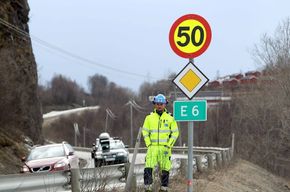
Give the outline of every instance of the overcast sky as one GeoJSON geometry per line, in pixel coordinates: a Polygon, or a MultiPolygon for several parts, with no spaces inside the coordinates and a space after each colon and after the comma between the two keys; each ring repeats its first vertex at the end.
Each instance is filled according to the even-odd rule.
{"type": "Polygon", "coordinates": [[[258,69],[252,58],[251,51],[255,44],[259,44],[262,34],[272,35],[279,24],[290,16],[290,0],[241,0],[237,1],[229,0],[204,0],[200,1],[188,0],[129,0],[119,1],[107,0],[103,1],[93,0],[28,0],[30,7],[30,19],[29,23],[33,44],[33,49],[38,67],[40,84],[44,84],[52,79],[54,75],[61,74],[74,80],[86,89],[88,77],[97,73],[106,76],[109,80],[123,87],[127,87],[134,91],[138,91],[140,85],[145,81],[153,82],[167,77],[169,73],[179,73],[188,62],[188,60],[180,57],[171,50],[168,38],[170,29],[175,20],[186,14],[198,14],[205,18],[211,26],[212,34],[212,39],[208,49],[200,56],[194,60],[197,67],[212,81],[217,75],[224,76],[229,74],[258,69]],[[64,52],[69,52],[73,57],[64,52]],[[40,43],[40,39],[44,41],[40,43]],[[57,48],[61,48],[60,52],[57,48]]]}

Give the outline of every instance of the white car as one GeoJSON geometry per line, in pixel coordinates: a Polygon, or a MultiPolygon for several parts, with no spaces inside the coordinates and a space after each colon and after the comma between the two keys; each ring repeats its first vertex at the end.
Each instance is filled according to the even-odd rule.
{"type": "Polygon", "coordinates": [[[96,139],[96,144],[94,145],[91,153],[95,163],[95,167],[99,167],[103,165],[114,164],[120,164],[129,162],[129,153],[127,148],[129,148],[118,138],[113,138],[108,136],[110,135],[106,134],[106,136],[104,133],[100,135],[100,137],[96,139]]]}

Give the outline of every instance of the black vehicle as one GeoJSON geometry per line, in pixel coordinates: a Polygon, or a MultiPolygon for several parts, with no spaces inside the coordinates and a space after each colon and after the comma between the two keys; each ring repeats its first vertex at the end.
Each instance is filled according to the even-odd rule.
{"type": "Polygon", "coordinates": [[[99,167],[103,165],[116,164],[120,164],[129,162],[129,153],[127,148],[122,141],[118,138],[114,138],[110,137],[108,133],[103,133],[96,139],[96,143],[93,147],[91,153],[95,163],[95,167],[99,167]]]}

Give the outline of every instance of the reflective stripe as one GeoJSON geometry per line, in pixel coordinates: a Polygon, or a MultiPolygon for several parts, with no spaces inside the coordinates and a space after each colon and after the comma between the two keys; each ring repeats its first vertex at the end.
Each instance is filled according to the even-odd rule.
{"type": "Polygon", "coordinates": [[[179,128],[172,130],[170,131],[174,132],[179,132],[178,129],[179,128]]]}
{"type": "Polygon", "coordinates": [[[177,137],[172,135],[171,134],[171,138],[176,139],[177,139],[177,137]]]}
{"type": "Polygon", "coordinates": [[[142,131],[146,131],[149,132],[151,131],[147,128],[144,128],[143,126],[142,131]]]}
{"type": "Polygon", "coordinates": [[[158,130],[151,130],[152,133],[159,133],[157,132],[162,133],[168,133],[172,131],[168,130],[160,130],[160,128],[158,132],[158,130]]]}
{"type": "Polygon", "coordinates": [[[159,142],[157,141],[162,142],[167,142],[167,139],[158,139],[160,140],[156,139],[151,139],[151,142],[159,142]]]}

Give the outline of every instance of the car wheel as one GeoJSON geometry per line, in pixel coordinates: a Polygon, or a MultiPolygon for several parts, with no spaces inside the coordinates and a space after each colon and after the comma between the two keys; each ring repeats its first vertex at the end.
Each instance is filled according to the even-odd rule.
{"type": "Polygon", "coordinates": [[[102,161],[98,160],[95,160],[95,167],[101,167],[102,165],[102,161]]]}

